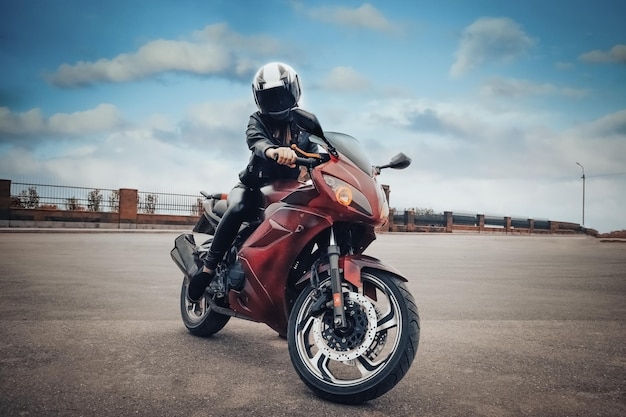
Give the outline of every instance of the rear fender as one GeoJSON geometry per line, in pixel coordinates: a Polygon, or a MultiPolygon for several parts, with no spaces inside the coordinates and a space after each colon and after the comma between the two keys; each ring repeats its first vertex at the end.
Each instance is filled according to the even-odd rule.
{"type": "Polygon", "coordinates": [[[348,282],[358,287],[362,287],[361,275],[362,269],[371,269],[385,271],[391,273],[403,282],[409,282],[396,268],[378,259],[365,255],[347,255],[340,258],[339,266],[343,271],[343,278],[348,282]]]}

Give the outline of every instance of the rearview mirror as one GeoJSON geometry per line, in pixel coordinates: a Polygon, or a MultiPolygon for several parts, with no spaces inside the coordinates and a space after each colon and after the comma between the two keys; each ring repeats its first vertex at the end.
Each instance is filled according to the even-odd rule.
{"type": "Polygon", "coordinates": [[[411,158],[407,157],[404,153],[400,153],[395,155],[388,164],[374,167],[377,173],[380,173],[380,170],[386,168],[399,169],[403,169],[407,167],[411,164],[411,158]]]}
{"type": "Polygon", "coordinates": [[[393,169],[402,169],[406,168],[411,164],[412,160],[403,153],[399,153],[392,158],[390,162],[389,167],[393,169]]]}

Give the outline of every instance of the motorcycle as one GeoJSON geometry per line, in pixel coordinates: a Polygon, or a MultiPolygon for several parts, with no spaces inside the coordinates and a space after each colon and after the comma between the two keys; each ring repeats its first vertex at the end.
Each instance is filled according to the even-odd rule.
{"type": "MultiPolygon", "coordinates": [[[[373,166],[360,143],[348,134],[324,132],[315,115],[300,109],[293,109],[293,116],[296,122],[324,152],[317,154],[307,154],[298,158],[297,165],[307,168],[310,178],[307,182],[292,180],[275,182],[260,189],[265,201],[257,220],[243,224],[233,244],[216,269],[216,279],[222,280],[223,292],[206,293],[199,302],[191,302],[186,296],[190,280],[201,267],[212,241],[212,236],[197,246],[193,233],[183,234],[176,238],[171,257],[184,274],[180,298],[181,315],[185,326],[194,335],[205,337],[218,333],[233,317],[264,323],[286,338],[291,361],[301,380],[317,395],[330,401],[347,404],[359,404],[381,396],[393,388],[407,372],[417,353],[420,330],[420,321],[416,304],[406,285],[407,280],[393,267],[365,254],[365,249],[376,239],[375,228],[387,222],[389,209],[386,197],[376,178],[384,168],[403,169],[410,165],[411,159],[400,153],[384,166],[373,166]]],[[[227,207],[226,195],[204,193],[203,213],[192,232],[212,235],[227,207]]]]}

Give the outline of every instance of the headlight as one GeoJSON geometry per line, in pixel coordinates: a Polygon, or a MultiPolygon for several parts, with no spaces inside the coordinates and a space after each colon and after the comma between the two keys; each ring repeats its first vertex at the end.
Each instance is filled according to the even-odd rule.
{"type": "Polygon", "coordinates": [[[331,175],[323,174],[324,181],[335,193],[336,202],[344,206],[354,208],[370,217],[372,214],[372,209],[370,204],[364,194],[349,184],[331,175]]]}

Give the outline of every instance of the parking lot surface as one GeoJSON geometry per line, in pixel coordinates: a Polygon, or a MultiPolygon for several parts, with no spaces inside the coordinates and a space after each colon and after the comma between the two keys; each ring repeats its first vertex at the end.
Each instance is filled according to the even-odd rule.
{"type": "Polygon", "coordinates": [[[611,416],[626,416],[626,243],[603,243],[589,237],[520,236],[447,234],[382,234],[365,253],[382,259],[403,272],[421,311],[421,340],[416,360],[404,379],[391,392],[362,406],[343,406],[319,400],[301,383],[290,362],[286,341],[264,324],[234,319],[216,336],[205,339],[194,337],[183,326],[178,308],[181,274],[168,256],[177,233],[0,233],[0,416],[327,416],[611,416]]]}

